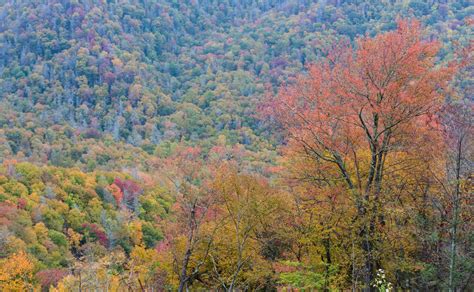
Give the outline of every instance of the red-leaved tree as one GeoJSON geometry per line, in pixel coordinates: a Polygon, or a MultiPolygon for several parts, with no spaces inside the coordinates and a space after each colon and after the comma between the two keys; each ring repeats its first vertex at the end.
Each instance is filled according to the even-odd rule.
{"type": "Polygon", "coordinates": [[[428,129],[438,126],[431,118],[443,102],[443,92],[454,71],[454,66],[435,66],[439,44],[435,41],[427,41],[422,38],[422,29],[417,21],[399,20],[397,30],[358,39],[354,46],[346,42],[342,42],[333,47],[324,60],[309,66],[307,72],[281,88],[278,95],[272,99],[266,109],[286,132],[288,140],[288,151],[312,162],[311,169],[312,180],[319,184],[330,184],[342,186],[347,190],[347,195],[353,198],[359,239],[364,263],[359,268],[365,289],[369,289],[373,282],[376,269],[381,268],[377,248],[381,237],[376,236],[385,226],[384,204],[394,187],[389,184],[400,184],[403,178],[396,175],[414,166],[414,160],[423,161],[431,153],[420,155],[424,146],[431,143],[433,132],[428,129]]]}

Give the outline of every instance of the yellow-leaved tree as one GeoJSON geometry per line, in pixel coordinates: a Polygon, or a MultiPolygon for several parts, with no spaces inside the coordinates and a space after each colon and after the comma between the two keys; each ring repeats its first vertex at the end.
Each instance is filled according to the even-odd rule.
{"type": "Polygon", "coordinates": [[[0,291],[23,291],[28,290],[34,288],[33,281],[34,264],[28,257],[25,252],[21,251],[22,252],[15,253],[4,259],[0,260],[0,291]]]}

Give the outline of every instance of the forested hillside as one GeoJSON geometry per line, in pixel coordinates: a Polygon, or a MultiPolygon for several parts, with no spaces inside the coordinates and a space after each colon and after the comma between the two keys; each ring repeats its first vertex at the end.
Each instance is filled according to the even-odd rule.
{"type": "Polygon", "coordinates": [[[469,1],[433,0],[215,1],[29,0],[0,2],[0,290],[88,291],[235,290],[273,290],[281,288],[328,290],[469,290],[474,288],[474,247],[472,191],[473,161],[473,41],[474,5],[469,1]]]}

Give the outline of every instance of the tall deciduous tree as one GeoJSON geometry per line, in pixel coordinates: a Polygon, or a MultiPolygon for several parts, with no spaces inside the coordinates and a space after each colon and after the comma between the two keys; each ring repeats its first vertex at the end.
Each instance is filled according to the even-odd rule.
{"type": "Polygon", "coordinates": [[[214,238],[214,232],[203,232],[204,227],[209,220],[210,212],[216,202],[216,197],[210,185],[210,179],[212,176],[212,166],[206,167],[201,157],[201,153],[199,148],[188,147],[183,149],[178,149],[175,154],[170,157],[163,162],[164,168],[176,190],[176,202],[174,206],[174,215],[173,222],[166,222],[164,227],[169,245],[167,246],[168,250],[172,255],[172,267],[173,273],[178,277],[178,291],[185,291],[199,276],[202,272],[202,268],[206,261],[214,238]]]}
{"type": "Polygon", "coordinates": [[[446,228],[441,229],[441,234],[448,234],[445,246],[447,257],[443,257],[441,262],[444,267],[448,267],[448,277],[447,286],[450,291],[464,290],[471,277],[472,269],[468,267],[473,264],[469,254],[473,252],[469,247],[469,238],[472,234],[471,226],[472,220],[472,207],[469,203],[469,197],[472,193],[472,166],[474,150],[473,140],[474,126],[472,101],[465,100],[458,102],[454,102],[446,105],[440,115],[444,151],[438,162],[438,167],[433,167],[432,175],[439,191],[435,201],[435,208],[441,212],[441,220],[446,228]]]}
{"type": "Polygon", "coordinates": [[[419,22],[400,20],[397,30],[371,37],[358,38],[355,46],[342,42],[335,46],[323,61],[309,66],[307,74],[298,76],[294,82],[282,88],[269,109],[288,134],[288,146],[304,157],[315,162],[320,171],[311,170],[312,180],[321,183],[343,185],[353,200],[357,211],[354,220],[358,225],[358,235],[365,260],[361,271],[365,289],[369,289],[374,279],[375,270],[381,267],[381,259],[377,248],[382,237],[376,235],[385,227],[384,205],[389,195],[389,182],[397,180],[397,172],[413,167],[413,159],[419,159],[414,150],[428,141],[430,133],[426,129],[432,115],[440,106],[442,99],[442,90],[447,84],[453,71],[451,67],[434,66],[439,46],[437,42],[423,40],[419,22]]]}
{"type": "Polygon", "coordinates": [[[216,208],[217,217],[214,222],[217,231],[215,240],[209,255],[209,259],[211,270],[209,278],[213,286],[218,289],[222,289],[226,291],[263,289],[272,278],[272,271],[270,263],[262,251],[268,246],[267,242],[268,238],[266,233],[275,220],[281,219],[281,212],[283,208],[283,203],[278,193],[267,185],[264,180],[260,180],[247,174],[239,173],[231,167],[222,167],[220,173],[214,182],[214,188],[220,205],[216,208]]]}

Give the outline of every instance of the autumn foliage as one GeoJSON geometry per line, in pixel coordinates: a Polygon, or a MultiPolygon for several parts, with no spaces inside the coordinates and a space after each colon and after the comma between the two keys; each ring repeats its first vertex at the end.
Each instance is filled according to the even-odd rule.
{"type": "Polygon", "coordinates": [[[474,272],[472,192],[474,147],[472,87],[472,45],[466,46],[472,31],[467,1],[369,1],[232,1],[174,1],[79,1],[53,0],[45,1],[5,1],[0,6],[0,92],[0,291],[425,291],[471,291],[474,272]],[[400,15],[418,15],[420,20],[389,18],[401,9],[400,15]]]}
{"type": "Polygon", "coordinates": [[[33,279],[34,265],[25,252],[20,252],[12,255],[5,259],[0,259],[0,289],[3,291],[21,291],[31,289],[33,286],[33,279]]]}
{"type": "MultiPolygon", "coordinates": [[[[353,230],[358,236],[355,240],[361,248],[361,263],[352,258],[353,271],[351,275],[353,281],[361,280],[367,288],[374,280],[375,270],[383,266],[381,254],[382,249],[387,250],[384,240],[389,238],[384,233],[391,221],[391,211],[399,208],[394,203],[410,193],[409,189],[397,195],[398,199],[393,197],[396,188],[409,184],[409,179],[422,179],[420,175],[428,169],[434,143],[441,141],[437,137],[438,123],[434,117],[442,102],[455,68],[435,65],[439,44],[434,41],[423,40],[421,26],[417,21],[399,20],[397,30],[371,37],[359,38],[354,46],[345,42],[339,43],[332,48],[325,59],[307,67],[307,74],[301,75],[280,90],[279,94],[270,102],[269,112],[287,133],[288,142],[287,151],[291,160],[297,161],[296,174],[301,180],[313,182],[316,187],[326,190],[330,185],[333,190],[342,187],[347,197],[351,200],[356,211],[352,220],[353,230]]],[[[408,251],[409,245],[397,247],[408,251]]]]}

